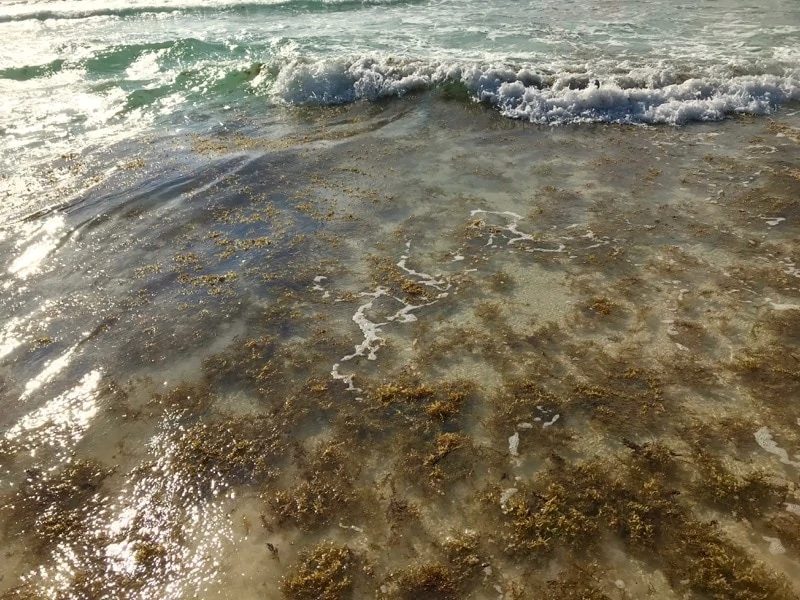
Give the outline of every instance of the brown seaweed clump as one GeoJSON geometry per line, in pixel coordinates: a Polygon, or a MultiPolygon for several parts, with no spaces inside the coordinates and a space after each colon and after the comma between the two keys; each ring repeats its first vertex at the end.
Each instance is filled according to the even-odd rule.
{"type": "Polygon", "coordinates": [[[396,582],[396,597],[405,600],[449,600],[459,598],[459,580],[456,574],[443,565],[436,563],[430,563],[409,567],[400,572],[391,574],[389,578],[396,582]]]}
{"type": "Polygon", "coordinates": [[[206,385],[191,385],[186,383],[182,383],[167,393],[154,395],[150,401],[150,405],[160,406],[172,410],[179,411],[190,416],[197,416],[208,410],[214,400],[214,396],[210,388],[206,385]]]}
{"type": "Polygon", "coordinates": [[[406,374],[402,374],[381,384],[368,386],[363,403],[357,414],[339,415],[339,425],[342,429],[342,435],[353,443],[363,444],[367,440],[386,450],[406,482],[413,486],[421,485],[424,490],[442,494],[445,486],[457,481],[463,481],[473,474],[477,453],[470,437],[460,432],[460,425],[464,421],[468,406],[475,400],[476,384],[463,380],[444,381],[431,384],[406,374]]]}
{"type": "Polygon", "coordinates": [[[677,529],[664,549],[664,560],[667,566],[666,573],[673,588],[677,591],[687,589],[715,600],[766,600],[791,599],[795,597],[785,579],[768,570],[763,564],[755,562],[744,551],[724,538],[715,523],[706,523],[694,521],[686,521],[677,529]]]}
{"type": "Polygon", "coordinates": [[[744,385],[750,388],[754,399],[776,417],[793,421],[795,417],[793,404],[786,398],[796,398],[800,392],[800,353],[796,349],[800,340],[800,311],[791,310],[787,311],[773,311],[758,319],[754,324],[751,336],[753,343],[740,349],[734,356],[733,360],[728,366],[744,385]]]}
{"type": "Polygon", "coordinates": [[[572,565],[570,569],[560,572],[557,579],[549,580],[538,591],[537,599],[545,600],[611,600],[610,596],[603,592],[600,577],[600,570],[594,563],[587,566],[572,565]]]}
{"type": "Polygon", "coordinates": [[[583,411],[587,412],[591,419],[612,430],[629,429],[632,422],[653,423],[665,412],[663,383],[658,375],[649,370],[620,361],[616,361],[604,367],[603,372],[590,374],[590,381],[576,385],[570,398],[570,404],[583,411]]]}
{"type": "Polygon", "coordinates": [[[329,542],[323,542],[311,549],[299,553],[298,561],[283,579],[282,586],[283,595],[290,600],[340,600],[352,597],[353,573],[357,566],[357,557],[348,547],[335,545],[329,542]]]}
{"type": "Polygon", "coordinates": [[[677,434],[699,454],[716,454],[737,455],[743,458],[757,447],[754,437],[752,420],[740,415],[721,417],[711,423],[691,416],[678,426],[677,434]]]}
{"type": "Polygon", "coordinates": [[[459,482],[467,481],[474,473],[476,454],[476,449],[470,438],[458,433],[446,432],[438,435],[428,442],[423,441],[425,438],[424,434],[415,439],[411,438],[404,440],[404,448],[402,454],[401,470],[411,484],[420,485],[429,490],[442,495],[446,486],[459,482]]]}
{"type": "Polygon", "coordinates": [[[767,345],[750,347],[742,350],[735,356],[731,368],[744,384],[750,388],[760,404],[777,418],[793,418],[795,407],[785,399],[798,397],[800,393],[800,353],[790,351],[779,338],[767,345]]]}
{"type": "Polygon", "coordinates": [[[467,530],[450,536],[434,544],[438,551],[438,558],[422,563],[416,563],[389,573],[380,589],[390,597],[405,600],[443,599],[443,600],[469,597],[470,593],[482,580],[485,574],[483,569],[488,565],[481,551],[481,538],[477,532],[467,530]]]}
{"type": "Polygon", "coordinates": [[[543,488],[537,487],[518,489],[512,497],[504,501],[501,493],[493,493],[490,498],[493,505],[501,507],[506,528],[503,536],[506,551],[512,554],[523,554],[534,560],[548,558],[558,547],[569,547],[575,552],[588,549],[597,542],[599,535],[600,516],[602,487],[593,481],[595,477],[591,470],[581,468],[574,471],[575,479],[587,487],[568,488],[556,476],[542,482],[543,488]]]}
{"type": "Polygon", "coordinates": [[[478,581],[483,574],[483,566],[486,564],[480,550],[481,542],[480,536],[475,532],[469,530],[446,539],[443,546],[451,570],[459,580],[461,589],[478,581]]]}
{"type": "Polygon", "coordinates": [[[587,307],[592,313],[602,316],[608,316],[610,315],[620,308],[620,304],[604,296],[602,297],[598,297],[591,299],[587,307]]]}
{"type": "Polygon", "coordinates": [[[382,405],[387,405],[398,402],[407,403],[420,402],[433,397],[435,391],[432,387],[425,384],[400,381],[394,381],[378,386],[375,390],[373,395],[376,401],[382,405]]]}
{"type": "Polygon", "coordinates": [[[631,459],[632,467],[636,469],[640,472],[645,471],[650,471],[668,477],[674,476],[676,470],[676,463],[675,459],[678,455],[673,449],[661,440],[657,440],[641,443],[636,443],[623,437],[622,442],[632,452],[631,459]]]}
{"type": "Polygon", "coordinates": [[[696,520],[690,508],[678,501],[678,492],[670,488],[661,468],[649,469],[646,461],[587,461],[573,465],[554,457],[553,465],[529,484],[519,484],[512,495],[494,489],[485,498],[499,508],[502,538],[510,555],[526,562],[547,560],[563,550],[573,557],[594,560],[600,557],[601,541],[609,535],[621,540],[631,555],[663,571],[676,592],[691,592],[719,600],[788,599],[793,597],[787,581],[751,558],[747,553],[724,536],[716,523],[696,520]]]}
{"type": "Polygon", "coordinates": [[[796,556],[800,558],[800,516],[787,510],[783,510],[771,516],[767,521],[767,525],[773,534],[778,536],[785,547],[796,556]]]}
{"type": "Polygon", "coordinates": [[[732,473],[717,459],[707,453],[699,453],[694,459],[698,469],[698,476],[691,486],[692,492],[702,500],[721,509],[732,512],[735,516],[751,518],[761,516],[765,509],[774,507],[782,497],[784,492],[781,488],[770,482],[768,473],[758,470],[752,470],[741,476],[732,473]]]}
{"type": "Polygon", "coordinates": [[[252,416],[220,419],[216,421],[198,423],[187,429],[177,442],[173,463],[181,472],[195,478],[198,485],[205,487],[216,481],[226,485],[263,483],[271,480],[276,476],[287,447],[287,441],[281,428],[269,416],[252,416]]]}
{"type": "Polygon", "coordinates": [[[409,377],[400,377],[375,387],[370,394],[371,398],[381,407],[398,410],[409,416],[416,417],[424,415],[434,422],[446,422],[459,416],[466,402],[475,391],[476,387],[474,383],[466,380],[458,380],[446,381],[435,384],[421,382],[409,377]]]}
{"type": "Polygon", "coordinates": [[[203,363],[203,370],[207,380],[218,385],[250,383],[255,388],[269,373],[270,361],[276,353],[278,348],[276,338],[269,336],[248,339],[241,343],[234,344],[224,352],[206,357],[203,363]]]}
{"type": "Polygon", "coordinates": [[[502,436],[508,436],[520,422],[530,422],[545,417],[549,419],[559,405],[563,404],[563,400],[545,389],[537,380],[524,377],[508,381],[500,392],[491,400],[493,411],[491,422],[492,428],[502,436]]]}
{"type": "Polygon", "coordinates": [[[276,492],[268,497],[268,503],[274,514],[278,525],[292,524],[303,531],[312,531],[318,529],[332,521],[336,517],[341,517],[345,511],[356,504],[357,495],[354,489],[354,482],[358,472],[358,467],[351,458],[346,455],[341,445],[327,445],[323,444],[317,454],[310,459],[302,469],[302,480],[296,486],[276,492]]]}
{"type": "Polygon", "coordinates": [[[32,535],[34,540],[32,550],[38,553],[58,542],[71,539],[81,531],[84,511],[93,504],[93,498],[100,488],[103,482],[112,472],[94,461],[77,460],[52,475],[33,469],[26,470],[26,478],[19,488],[18,492],[9,499],[3,508],[11,513],[7,521],[10,533],[18,535],[32,535]]]}

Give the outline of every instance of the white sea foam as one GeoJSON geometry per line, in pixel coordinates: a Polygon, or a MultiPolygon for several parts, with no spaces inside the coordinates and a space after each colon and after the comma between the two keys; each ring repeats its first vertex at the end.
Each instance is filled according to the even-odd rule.
{"type": "Polygon", "coordinates": [[[518,488],[507,488],[502,492],[500,499],[500,506],[504,511],[507,507],[507,503],[512,497],[518,493],[518,488]]]}
{"type": "Polygon", "coordinates": [[[334,380],[339,380],[344,382],[347,386],[347,391],[362,392],[363,390],[354,386],[353,381],[355,377],[355,374],[344,375],[339,372],[340,363],[337,363],[332,366],[331,375],[334,380]]]}
{"type": "MultiPolygon", "coordinates": [[[[533,235],[520,231],[518,227],[520,221],[523,217],[513,212],[507,211],[500,212],[475,209],[470,212],[471,217],[478,215],[494,215],[499,216],[507,222],[506,225],[493,224],[489,231],[489,236],[485,247],[495,248],[496,235],[506,239],[506,245],[511,246],[519,242],[530,242],[535,243],[538,239],[533,235]],[[509,237],[499,232],[508,232],[509,237]]],[[[566,252],[566,245],[560,242],[555,248],[540,247],[536,246],[525,248],[525,252],[562,253],[566,252]]],[[[486,224],[483,220],[480,220],[482,226],[486,224]]]]}
{"type": "Polygon", "coordinates": [[[544,422],[542,425],[543,429],[549,427],[553,425],[559,420],[560,416],[560,414],[555,414],[550,421],[544,422]]]}
{"type": "Polygon", "coordinates": [[[759,446],[766,451],[777,456],[783,464],[800,468],[800,461],[794,461],[790,459],[787,451],[779,446],[774,440],[771,433],[767,427],[762,427],[754,433],[755,439],[759,446]]]}
{"type": "Polygon", "coordinates": [[[473,99],[497,107],[504,115],[533,122],[554,124],[588,122],[667,124],[719,120],[733,113],[770,114],[777,105],[790,100],[800,100],[800,74],[755,74],[730,77],[718,72],[710,72],[678,83],[675,75],[664,69],[633,69],[629,73],[604,75],[593,71],[580,75],[570,73],[540,74],[532,67],[518,68],[500,65],[463,64],[431,61],[400,60],[389,57],[358,57],[305,61],[296,59],[280,67],[272,92],[283,101],[293,104],[335,104],[397,96],[447,83],[461,85],[473,99]]]}
{"type": "Polygon", "coordinates": [[[693,121],[714,121],[734,113],[768,114],[779,103],[800,98],[800,80],[793,78],[785,79],[770,75],[733,78],[729,80],[691,79],[682,83],[659,87],[623,88],[612,81],[599,87],[590,86],[580,90],[549,88],[541,89],[518,82],[504,83],[495,91],[483,91],[479,98],[495,103],[505,115],[542,123],[579,122],[652,123],[678,124],[693,121]]]}
{"type": "MultiPolygon", "coordinates": [[[[655,11],[648,3],[626,4],[626,10],[598,18],[598,3],[578,3],[565,12],[559,0],[539,0],[534,8],[537,26],[520,36],[520,24],[528,21],[532,7],[512,0],[421,3],[405,0],[5,0],[0,5],[5,44],[0,50],[0,129],[3,133],[0,170],[13,174],[5,183],[17,203],[89,183],[66,165],[52,170],[50,163],[73,153],[94,159],[96,150],[124,140],[196,129],[196,123],[227,124],[234,109],[246,119],[266,114],[281,121],[276,105],[337,104],[394,97],[440,86],[450,97],[487,103],[509,117],[550,124],[590,122],[627,123],[683,123],[695,120],[715,120],[739,112],[765,114],[800,95],[797,3],[783,0],[787,11],[755,11],[729,2],[722,11],[715,3],[694,1],[685,6],[663,1],[655,11]],[[685,27],[687,15],[698,27],[685,27]],[[169,28],[152,25],[158,21],[169,22],[169,28]],[[713,24],[713,34],[699,23],[713,24]],[[629,25],[639,22],[651,24],[646,28],[629,25]]],[[[102,168],[102,161],[89,160],[84,166],[102,168]]]]}
{"type": "Polygon", "coordinates": [[[387,294],[386,288],[379,288],[374,292],[361,294],[373,298],[358,308],[352,319],[360,328],[364,337],[363,341],[355,347],[355,352],[342,358],[341,361],[347,361],[360,356],[365,356],[369,360],[377,360],[376,350],[386,341],[379,335],[382,326],[387,322],[375,323],[371,321],[366,317],[365,312],[373,307],[374,300],[387,294]]]}
{"type": "Polygon", "coordinates": [[[769,543],[768,551],[773,555],[780,555],[785,554],[786,550],[779,538],[766,536],[762,536],[763,540],[769,543]]]}
{"type": "MultiPolygon", "coordinates": [[[[394,321],[404,323],[417,322],[417,317],[411,312],[433,303],[428,303],[420,305],[416,305],[405,303],[404,302],[402,307],[391,316],[387,318],[387,321],[394,321]]],[[[401,300],[397,299],[398,301],[402,302],[401,300]]]]}
{"type": "Polygon", "coordinates": [[[409,275],[418,278],[418,283],[427,286],[429,286],[441,291],[448,289],[449,285],[446,280],[424,273],[416,271],[407,267],[406,263],[409,257],[405,255],[403,255],[397,265],[399,267],[409,275]]]}
{"type": "Polygon", "coordinates": [[[518,432],[516,432],[508,438],[509,448],[509,453],[515,457],[519,456],[519,450],[520,436],[518,432]]]}
{"type": "Polygon", "coordinates": [[[777,311],[800,310],[800,304],[780,303],[770,302],[770,306],[777,311]]]}

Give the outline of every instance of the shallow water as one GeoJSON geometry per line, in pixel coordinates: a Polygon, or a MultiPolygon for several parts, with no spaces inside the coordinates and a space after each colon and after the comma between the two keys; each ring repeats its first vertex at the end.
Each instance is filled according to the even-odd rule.
{"type": "Polygon", "coordinates": [[[204,135],[179,134],[109,146],[99,168],[75,174],[75,192],[57,205],[1,227],[2,284],[0,346],[0,484],[3,549],[1,589],[8,597],[289,598],[397,597],[552,598],[794,598],[800,591],[800,491],[800,414],[797,410],[800,310],[798,254],[800,111],[790,104],[769,120],[750,117],[678,128],[590,125],[551,128],[509,120],[478,105],[423,94],[403,100],[284,112],[282,130],[248,119],[204,135]]]}

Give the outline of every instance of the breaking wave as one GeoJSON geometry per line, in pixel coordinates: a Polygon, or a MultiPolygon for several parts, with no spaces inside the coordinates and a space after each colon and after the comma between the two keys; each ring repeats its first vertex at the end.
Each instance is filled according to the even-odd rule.
{"type": "Polygon", "coordinates": [[[189,0],[171,0],[131,4],[127,2],[102,2],[91,0],[87,2],[42,3],[30,4],[21,3],[7,7],[0,16],[0,23],[70,19],[87,19],[97,17],[130,18],[145,15],[177,13],[190,14],[215,14],[220,12],[256,15],[278,11],[289,11],[306,13],[356,10],[371,6],[390,6],[400,4],[413,4],[416,0],[273,0],[265,2],[226,0],[214,2],[200,2],[189,0]]]}
{"type": "Polygon", "coordinates": [[[270,91],[278,100],[295,105],[324,104],[343,104],[361,100],[374,101],[428,89],[443,89],[449,97],[468,99],[493,106],[506,116],[543,124],[560,124],[585,122],[667,124],[681,124],[693,121],[714,121],[739,113],[762,115],[769,114],[782,104],[800,98],[800,73],[796,72],[780,75],[772,73],[732,75],[721,71],[692,74],[666,68],[642,68],[610,74],[597,72],[575,73],[556,73],[540,71],[531,68],[482,66],[366,58],[352,60],[293,61],[279,69],[270,91]]]}

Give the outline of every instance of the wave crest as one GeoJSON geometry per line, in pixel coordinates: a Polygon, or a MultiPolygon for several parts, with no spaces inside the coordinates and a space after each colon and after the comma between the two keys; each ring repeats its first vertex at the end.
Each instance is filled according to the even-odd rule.
{"type": "Polygon", "coordinates": [[[560,124],[586,122],[667,124],[719,120],[736,113],[769,114],[780,104],[793,100],[800,100],[800,75],[753,74],[733,76],[720,72],[691,75],[667,68],[637,69],[611,75],[596,73],[554,73],[510,66],[465,65],[407,60],[367,58],[362,57],[353,60],[337,59],[312,62],[296,60],[271,71],[278,72],[270,91],[278,100],[295,105],[348,103],[360,100],[374,101],[388,97],[399,97],[412,92],[453,84],[465,88],[468,98],[494,106],[506,116],[544,124],[560,124]]]}
{"type": "Polygon", "coordinates": [[[210,5],[206,2],[195,0],[178,0],[163,2],[152,2],[148,0],[138,4],[126,2],[114,2],[110,3],[99,0],[93,0],[80,4],[68,3],[62,6],[57,3],[20,4],[7,7],[0,12],[0,23],[18,22],[32,20],[36,21],[89,19],[98,17],[127,18],[145,15],[177,13],[202,14],[224,11],[241,14],[261,14],[276,11],[313,12],[334,12],[355,10],[375,6],[389,6],[401,4],[412,4],[423,0],[271,0],[266,2],[249,0],[224,0],[210,5]]]}

